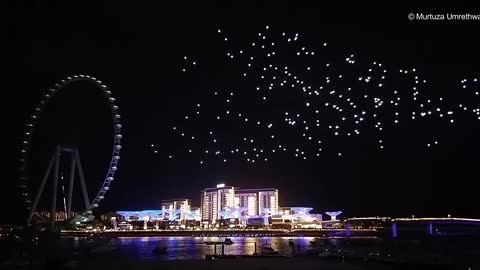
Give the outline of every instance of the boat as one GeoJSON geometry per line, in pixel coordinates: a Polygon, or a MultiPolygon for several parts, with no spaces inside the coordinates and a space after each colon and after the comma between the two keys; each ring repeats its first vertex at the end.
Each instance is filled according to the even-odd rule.
{"type": "Polygon", "coordinates": [[[280,252],[272,248],[270,244],[265,244],[263,245],[262,245],[260,253],[262,255],[278,255],[279,253],[280,252]]]}
{"type": "Polygon", "coordinates": [[[152,253],[159,255],[162,255],[167,254],[167,247],[163,246],[157,246],[153,251],[152,249],[152,253]]]}
{"type": "Polygon", "coordinates": [[[232,245],[233,243],[234,242],[230,239],[232,238],[225,238],[224,244],[227,245],[232,245]]]}

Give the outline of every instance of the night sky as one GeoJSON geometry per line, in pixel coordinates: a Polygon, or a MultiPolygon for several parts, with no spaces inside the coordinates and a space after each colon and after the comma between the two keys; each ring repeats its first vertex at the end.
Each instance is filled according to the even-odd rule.
{"type": "MultiPolygon", "coordinates": [[[[158,208],[162,199],[186,197],[199,206],[201,189],[221,183],[245,188],[274,187],[279,189],[280,206],[311,206],[318,212],[343,209],[345,216],[379,215],[396,216],[425,215],[478,217],[477,205],[478,157],[480,126],[480,75],[478,46],[480,21],[410,21],[407,16],[410,12],[439,13],[449,12],[479,14],[479,8],[461,6],[447,9],[420,7],[317,6],[273,2],[251,7],[240,2],[236,4],[163,6],[138,9],[131,6],[84,6],[56,4],[9,8],[4,89],[4,160],[2,197],[4,213],[0,222],[19,221],[23,213],[16,186],[20,144],[28,116],[49,87],[65,77],[77,74],[92,75],[108,85],[120,108],[124,137],[118,173],[98,211],[148,209],[158,208]]],[[[34,191],[55,144],[74,144],[79,147],[91,198],[102,183],[110,157],[113,136],[108,104],[94,85],[80,82],[71,85],[54,97],[39,121],[33,138],[29,172],[34,191]]]]}

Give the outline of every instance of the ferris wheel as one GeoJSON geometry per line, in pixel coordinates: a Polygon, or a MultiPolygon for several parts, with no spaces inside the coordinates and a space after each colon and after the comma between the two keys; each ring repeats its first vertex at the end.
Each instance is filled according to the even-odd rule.
{"type": "MultiPolygon", "coordinates": [[[[114,175],[118,168],[118,163],[120,158],[121,142],[122,138],[120,116],[118,112],[118,107],[115,103],[116,101],[112,94],[102,82],[94,77],[86,75],[75,75],[62,80],[51,88],[47,90],[39,104],[35,107],[34,112],[29,116],[23,138],[20,153],[20,174],[18,182],[22,199],[29,214],[26,222],[28,227],[31,222],[39,200],[52,167],[54,168],[54,185],[57,185],[60,152],[64,151],[71,152],[72,162],[72,169],[69,191],[69,212],[70,212],[73,183],[74,171],[73,167],[76,167],[78,172],[85,202],[85,208],[81,213],[81,217],[91,216],[93,209],[99,206],[100,201],[104,199],[107,192],[110,188],[110,185],[114,179],[114,175]],[[103,92],[107,100],[111,110],[113,122],[113,148],[110,162],[106,174],[99,191],[96,194],[92,201],[89,201],[78,152],[77,148],[66,148],[58,146],[54,152],[50,161],[49,166],[45,174],[33,200],[30,192],[28,170],[28,159],[31,148],[31,140],[40,116],[55,94],[61,91],[68,85],[80,81],[85,81],[94,84],[98,90],[103,92]]],[[[54,191],[51,213],[51,221],[54,222],[53,214],[55,210],[56,191],[54,191]]],[[[54,186],[54,190],[59,188],[54,186]]]]}

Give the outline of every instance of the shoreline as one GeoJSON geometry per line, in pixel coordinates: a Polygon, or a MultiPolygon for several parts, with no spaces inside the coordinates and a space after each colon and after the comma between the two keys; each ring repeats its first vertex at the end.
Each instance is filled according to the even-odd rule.
{"type": "MultiPolygon", "coordinates": [[[[106,237],[158,237],[162,236],[175,237],[254,237],[274,236],[283,237],[346,237],[345,230],[336,230],[332,231],[328,230],[313,230],[297,231],[275,230],[222,230],[208,231],[180,230],[176,231],[166,230],[137,230],[133,231],[102,231],[98,232],[90,231],[61,231],[59,236],[66,237],[87,237],[93,235],[100,235],[106,237]]],[[[383,235],[383,232],[375,230],[362,230],[360,231],[351,231],[351,237],[359,236],[368,237],[378,237],[383,235]]]]}

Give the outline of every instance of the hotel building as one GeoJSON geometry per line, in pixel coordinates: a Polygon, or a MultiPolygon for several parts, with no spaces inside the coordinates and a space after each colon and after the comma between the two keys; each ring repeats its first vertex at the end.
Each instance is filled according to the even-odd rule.
{"type": "Polygon", "coordinates": [[[234,206],[234,187],[230,186],[225,186],[224,184],[220,184],[215,188],[207,188],[201,191],[201,218],[203,222],[208,222],[208,224],[216,224],[217,220],[221,219],[220,213],[234,206]]]}
{"type": "Polygon", "coordinates": [[[278,211],[278,190],[274,188],[264,188],[262,189],[235,189],[235,194],[234,205],[240,207],[247,209],[245,214],[249,216],[258,215],[256,216],[276,214],[278,211]]]}
{"type": "Polygon", "coordinates": [[[218,220],[235,218],[239,218],[242,223],[246,223],[248,218],[263,218],[268,221],[267,217],[278,212],[278,190],[274,188],[248,189],[241,189],[230,186],[225,186],[224,184],[220,184],[215,188],[208,188],[201,191],[201,218],[204,224],[215,224],[218,220]]]}

